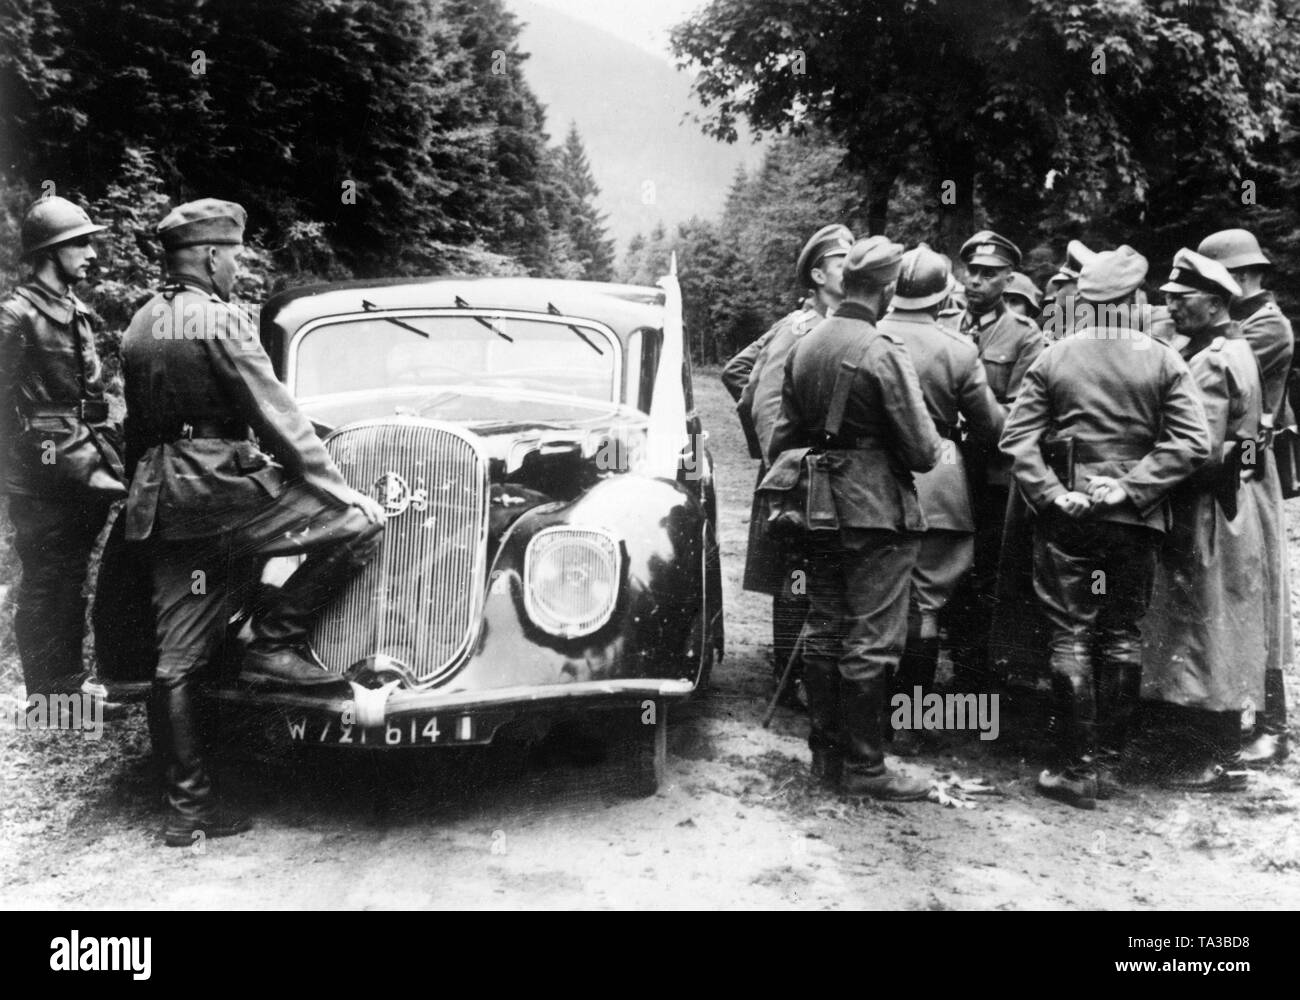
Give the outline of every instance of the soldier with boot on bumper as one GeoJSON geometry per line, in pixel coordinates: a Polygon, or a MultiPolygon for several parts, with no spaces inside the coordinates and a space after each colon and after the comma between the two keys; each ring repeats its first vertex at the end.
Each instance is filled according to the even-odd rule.
{"type": "Polygon", "coordinates": [[[813,775],[848,795],[897,800],[921,799],[928,795],[928,784],[885,768],[888,689],[906,641],[909,589],[925,521],[910,474],[934,468],[942,449],[905,344],[875,326],[891,298],[902,263],[903,247],[878,235],[855,243],[843,264],[844,303],[795,345],[786,363],[781,412],[768,453],[773,466],[765,487],[809,460],[829,481],[810,484],[812,490],[826,486],[833,510],[826,530],[810,530],[805,545],[809,609],[802,635],[813,775]]]}
{"type": "Polygon", "coordinates": [[[196,689],[218,657],[232,615],[241,605],[240,583],[256,560],[303,553],[306,558],[265,607],[255,608],[240,679],[252,684],[301,688],[341,683],[310,656],[305,639],[314,616],[377,551],[384,515],[378,503],[347,486],[312,427],[276,376],[255,332],[230,303],[246,219],[242,206],[205,198],[178,207],[157,228],[167,258],[163,288],[137,312],[124,338],[128,465],[134,470],[126,510],[128,540],[151,542],[159,660],[149,709],[155,752],[163,767],[170,817],[163,834],[167,845],[187,846],[199,832],[211,838],[243,832],[250,822],[216,805],[195,710],[196,689]]]}
{"type": "Polygon", "coordinates": [[[1050,666],[1055,707],[1058,761],[1038,776],[1038,792],[1081,808],[1094,809],[1097,798],[1119,793],[1121,755],[1139,696],[1142,665],[1142,619],[1150,600],[1160,541],[1170,524],[1166,495],[1205,462],[1211,446],[1205,415],[1190,372],[1177,353],[1139,330],[1138,292],[1148,270],[1147,260],[1128,246],[1096,255],[1082,267],[1078,288],[1084,312],[1094,318],[1043,351],[1027,373],[1002,434],[1001,449],[1011,460],[1016,483],[1037,516],[1033,532],[1033,584],[1051,626],[1050,666]]]}

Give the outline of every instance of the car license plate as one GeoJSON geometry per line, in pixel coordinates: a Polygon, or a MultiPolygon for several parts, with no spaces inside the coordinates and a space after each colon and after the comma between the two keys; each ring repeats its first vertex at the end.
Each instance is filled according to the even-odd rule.
{"type": "Polygon", "coordinates": [[[483,742],[475,717],[460,713],[404,715],[374,727],[345,724],[341,715],[323,717],[318,715],[287,715],[284,720],[290,740],[295,743],[374,748],[423,746],[483,742]]]}

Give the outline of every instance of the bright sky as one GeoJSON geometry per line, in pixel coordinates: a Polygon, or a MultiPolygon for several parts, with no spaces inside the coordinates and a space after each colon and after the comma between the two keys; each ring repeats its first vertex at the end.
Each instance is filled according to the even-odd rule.
{"type": "Polygon", "coordinates": [[[666,59],[672,57],[667,42],[669,29],[706,4],[708,0],[533,0],[538,4],[557,10],[569,16],[593,25],[666,59]]]}

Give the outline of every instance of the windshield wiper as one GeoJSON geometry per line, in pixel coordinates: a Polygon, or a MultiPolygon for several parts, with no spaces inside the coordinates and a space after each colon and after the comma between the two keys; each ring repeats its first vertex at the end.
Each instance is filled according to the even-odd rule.
{"type": "MultiPolygon", "coordinates": [[[[481,316],[472,316],[474,320],[507,341],[513,343],[514,338],[505,333],[489,320],[481,316]]],[[[457,308],[468,309],[473,308],[464,299],[457,295],[454,300],[457,308]]]]}
{"type": "MultiPolygon", "coordinates": [[[[599,355],[603,356],[603,352],[599,346],[593,341],[579,328],[572,324],[564,324],[586,343],[599,355]]],[[[562,316],[563,314],[554,304],[548,301],[547,305],[548,313],[557,316],[562,316]]]]}
{"type": "MultiPolygon", "coordinates": [[[[419,335],[427,339],[431,336],[429,333],[394,317],[379,317],[386,321],[419,335]]],[[[379,308],[373,303],[362,298],[362,306],[364,311],[373,311],[379,308]]]]}

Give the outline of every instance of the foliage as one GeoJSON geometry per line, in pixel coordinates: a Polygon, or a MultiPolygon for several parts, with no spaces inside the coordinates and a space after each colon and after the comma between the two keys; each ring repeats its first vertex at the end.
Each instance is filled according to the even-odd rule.
{"type": "Polygon", "coordinates": [[[987,218],[1028,245],[1044,234],[1061,244],[1085,227],[1116,240],[1139,226],[1153,237],[1155,259],[1231,218],[1255,215],[1241,200],[1243,180],[1255,180],[1259,204],[1280,205],[1285,192],[1261,157],[1285,127],[1288,93],[1293,93],[1300,37],[1296,0],[871,0],[826,4],[802,0],[716,0],[672,32],[680,63],[699,70],[694,89],[704,106],[705,131],[730,141],[742,118],[760,132],[795,132],[820,124],[842,142],[873,196],[873,230],[882,227],[889,198],[899,178],[913,181],[939,215],[945,243],[953,244],[987,218]]]}

